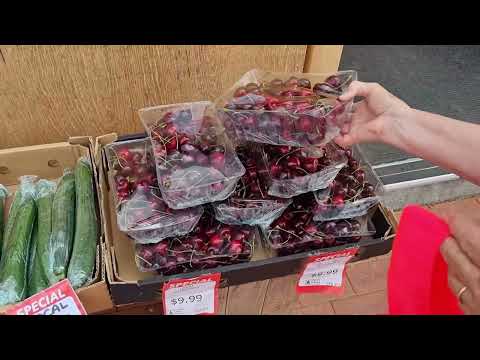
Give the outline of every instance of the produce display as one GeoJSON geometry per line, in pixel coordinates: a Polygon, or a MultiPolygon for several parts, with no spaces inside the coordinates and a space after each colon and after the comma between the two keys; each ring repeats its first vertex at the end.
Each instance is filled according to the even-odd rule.
{"type": "Polygon", "coordinates": [[[352,102],[342,103],[337,99],[357,77],[357,73],[353,71],[344,71],[333,74],[295,74],[273,73],[256,70],[252,70],[245,74],[217,103],[223,108],[222,113],[226,127],[237,139],[275,145],[285,145],[303,147],[324,145],[331,141],[339,133],[340,129],[349,119],[348,115],[351,110],[352,102]]]}
{"type": "Polygon", "coordinates": [[[341,169],[336,177],[330,184],[328,188],[315,193],[318,204],[315,208],[315,221],[322,221],[343,219],[365,215],[368,211],[379,203],[380,199],[377,195],[379,191],[373,184],[366,180],[371,179],[372,182],[379,183],[374,179],[374,175],[364,170],[353,156],[351,149],[345,149],[345,154],[348,159],[347,165],[341,169]]]}
{"type": "Polygon", "coordinates": [[[355,244],[374,233],[370,209],[379,204],[376,191],[350,150],[341,148],[332,141],[349,118],[352,102],[342,103],[337,99],[356,78],[356,71],[346,71],[333,74],[277,74],[253,70],[248,73],[214,105],[207,101],[159,106],[141,109],[139,115],[148,135],[147,139],[119,141],[106,147],[110,180],[115,194],[118,228],[136,241],[135,260],[140,271],[152,271],[169,275],[210,268],[250,260],[260,231],[264,244],[280,256],[341,245],[355,244]]]}
{"type": "Polygon", "coordinates": [[[245,144],[236,148],[238,155],[246,171],[238,183],[233,194],[226,201],[213,204],[217,220],[227,224],[236,225],[268,225],[284,211],[291,201],[287,199],[277,198],[268,194],[268,186],[266,174],[259,169],[255,160],[259,155],[258,149],[252,144],[247,145],[245,144]]]}
{"type": "Polygon", "coordinates": [[[111,144],[106,149],[112,174],[115,193],[117,216],[117,223],[120,230],[124,232],[138,243],[155,243],[167,237],[186,235],[193,229],[203,213],[203,207],[199,206],[187,209],[175,210],[169,207],[163,199],[158,185],[150,139],[141,139],[111,144]]]}
{"type": "Polygon", "coordinates": [[[2,255],[3,242],[4,222],[5,202],[6,199],[8,195],[8,191],[7,190],[4,186],[0,184],[0,260],[2,255]]]}
{"type": "Polygon", "coordinates": [[[140,271],[156,271],[165,275],[169,275],[242,262],[249,261],[252,255],[256,231],[255,227],[227,225],[218,222],[210,209],[207,209],[195,228],[191,233],[185,236],[168,238],[156,244],[137,245],[135,258],[140,271]]]}
{"type": "Polygon", "coordinates": [[[57,181],[40,179],[36,176],[23,176],[19,178],[19,185],[8,213],[8,219],[3,234],[3,255],[0,261],[0,306],[16,303],[68,277],[74,287],[78,288],[87,285],[92,277],[95,264],[98,234],[98,222],[96,214],[95,196],[91,164],[87,158],[80,158],[74,170],[66,168],[62,177],[57,181]]]}
{"type": "Polygon", "coordinates": [[[351,243],[359,242],[363,236],[367,236],[376,232],[372,224],[368,224],[368,217],[355,218],[335,221],[319,222],[315,222],[313,218],[313,212],[316,202],[313,194],[309,193],[297,197],[293,199],[293,203],[285,210],[281,216],[268,227],[262,228],[264,236],[268,244],[281,256],[351,243]]]}
{"type": "Polygon", "coordinates": [[[304,148],[297,147],[265,145],[261,146],[261,156],[263,163],[263,167],[268,175],[269,184],[268,191],[269,195],[285,198],[290,198],[305,193],[314,191],[328,187],[332,181],[347,162],[344,151],[333,143],[329,143],[325,147],[316,149],[315,153],[310,153],[304,148]]]}
{"type": "Polygon", "coordinates": [[[173,209],[182,209],[225,199],[233,192],[238,181],[245,171],[216,114],[215,108],[211,102],[196,102],[154,107],[140,110],[140,116],[152,142],[154,155],[156,163],[157,177],[163,200],[173,209]]]}

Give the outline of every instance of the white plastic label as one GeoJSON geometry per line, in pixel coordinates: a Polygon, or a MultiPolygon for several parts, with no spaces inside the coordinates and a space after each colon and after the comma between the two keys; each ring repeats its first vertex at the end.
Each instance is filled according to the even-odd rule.
{"type": "Polygon", "coordinates": [[[165,284],[163,290],[163,295],[164,313],[167,315],[212,315],[216,313],[218,305],[218,287],[220,279],[220,273],[202,276],[197,278],[174,280],[165,284]]]}

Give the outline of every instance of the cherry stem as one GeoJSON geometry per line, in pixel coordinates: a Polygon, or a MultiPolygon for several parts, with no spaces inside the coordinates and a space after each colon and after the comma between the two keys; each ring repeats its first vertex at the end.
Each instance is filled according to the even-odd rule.
{"type": "Polygon", "coordinates": [[[276,162],[276,165],[278,165],[280,161],[281,160],[286,157],[298,151],[302,150],[302,148],[296,148],[296,149],[286,154],[279,157],[276,162]]]}
{"type": "Polygon", "coordinates": [[[154,265],[142,257],[140,255],[136,254],[135,256],[145,262],[150,266],[152,266],[154,265]]]}

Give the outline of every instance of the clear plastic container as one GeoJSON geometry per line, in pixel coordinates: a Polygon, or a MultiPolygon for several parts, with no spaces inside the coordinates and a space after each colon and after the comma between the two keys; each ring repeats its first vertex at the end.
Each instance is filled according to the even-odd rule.
{"type": "Polygon", "coordinates": [[[182,209],[225,199],[234,191],[237,181],[244,174],[245,170],[235,152],[232,144],[218,118],[214,105],[207,101],[159,106],[141,109],[139,114],[152,142],[159,185],[163,198],[172,209],[182,209]]]}
{"type": "Polygon", "coordinates": [[[234,225],[268,225],[279,216],[288,206],[292,202],[287,199],[276,198],[268,194],[268,179],[258,166],[256,159],[258,159],[258,147],[254,144],[244,144],[236,148],[236,152],[246,171],[238,183],[234,192],[228,199],[222,202],[212,204],[214,209],[217,220],[224,223],[234,225]]]}
{"type": "Polygon", "coordinates": [[[281,73],[269,72],[255,69],[244,74],[240,80],[221,97],[216,102],[222,114],[222,118],[227,129],[236,139],[276,145],[284,145],[300,147],[325,145],[338,135],[343,124],[349,121],[353,102],[342,103],[336,99],[348,88],[351,82],[357,79],[357,72],[352,70],[326,74],[302,73],[281,73]]]}
{"type": "Polygon", "coordinates": [[[169,238],[157,244],[149,245],[137,245],[135,257],[137,265],[140,271],[156,271],[164,275],[169,275],[210,268],[249,261],[254,251],[254,244],[258,229],[248,226],[231,226],[220,223],[210,214],[205,214],[194,231],[186,236],[169,238]]]}
{"type": "Polygon", "coordinates": [[[345,152],[348,159],[347,165],[343,167],[329,187],[315,192],[315,196],[318,204],[315,209],[314,221],[324,221],[345,219],[357,217],[365,215],[379,204],[383,193],[383,189],[380,182],[368,164],[364,163],[358,153],[348,148],[345,152]]]}
{"type": "Polygon", "coordinates": [[[260,157],[262,161],[263,170],[267,173],[269,185],[267,194],[282,198],[290,198],[301,194],[327,188],[347,162],[344,152],[339,147],[332,143],[328,143],[323,149],[315,149],[321,153],[309,154],[307,149],[282,146],[260,145],[260,157]]]}
{"type": "Polygon", "coordinates": [[[371,235],[375,233],[375,229],[368,215],[358,218],[324,222],[315,222],[313,219],[313,209],[315,200],[311,194],[306,194],[294,199],[292,204],[285,210],[283,214],[268,227],[261,227],[263,236],[268,246],[277,251],[278,256],[288,255],[301,252],[330,247],[337,246],[342,244],[359,242],[363,237],[371,235]]]}
{"type": "Polygon", "coordinates": [[[147,138],[135,140],[112,143],[106,147],[111,177],[111,183],[114,188],[117,216],[117,223],[120,230],[126,233],[138,243],[156,243],[167,237],[184,235],[190,232],[198,222],[203,213],[202,206],[181,210],[173,210],[163,201],[156,177],[155,164],[153,157],[150,140],[147,138]]]}

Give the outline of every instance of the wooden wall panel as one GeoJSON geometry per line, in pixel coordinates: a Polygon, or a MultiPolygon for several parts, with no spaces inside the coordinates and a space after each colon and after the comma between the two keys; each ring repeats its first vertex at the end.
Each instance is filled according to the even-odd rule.
{"type": "Polygon", "coordinates": [[[306,46],[201,46],[1,46],[0,69],[0,148],[64,141],[67,136],[88,135],[94,136],[111,132],[122,134],[136,132],[143,130],[136,112],[142,107],[168,103],[212,99],[218,96],[244,73],[253,68],[262,68],[267,70],[301,72],[304,66],[306,46]]]}
{"type": "MultiPolygon", "coordinates": [[[[321,73],[336,72],[338,69],[343,49],[343,45],[309,45],[306,54],[304,72],[321,73]]],[[[339,69],[342,70],[348,70],[346,69],[339,69]]]]}

